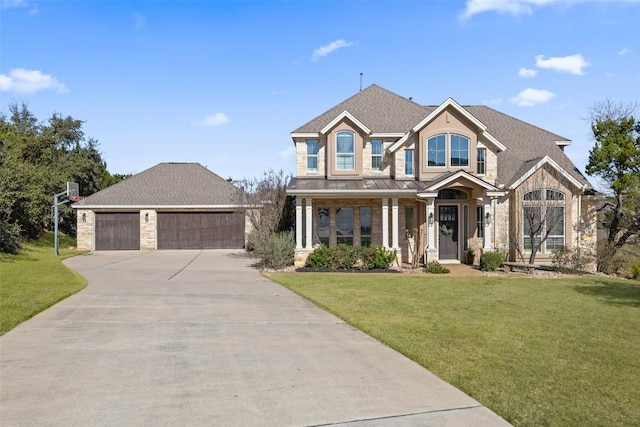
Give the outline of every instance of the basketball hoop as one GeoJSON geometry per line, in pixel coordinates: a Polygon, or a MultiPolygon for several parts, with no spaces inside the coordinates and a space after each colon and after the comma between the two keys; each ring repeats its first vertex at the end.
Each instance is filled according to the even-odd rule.
{"type": "Polygon", "coordinates": [[[68,198],[72,201],[78,201],[83,199],[87,196],[83,196],[73,195],[68,198]]]}

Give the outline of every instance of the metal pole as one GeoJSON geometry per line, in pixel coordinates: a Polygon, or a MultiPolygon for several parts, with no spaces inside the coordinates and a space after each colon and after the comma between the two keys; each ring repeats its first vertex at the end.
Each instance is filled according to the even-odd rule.
{"type": "Polygon", "coordinates": [[[55,256],[59,256],[58,230],[58,195],[57,193],[54,197],[54,240],[55,256]]]}

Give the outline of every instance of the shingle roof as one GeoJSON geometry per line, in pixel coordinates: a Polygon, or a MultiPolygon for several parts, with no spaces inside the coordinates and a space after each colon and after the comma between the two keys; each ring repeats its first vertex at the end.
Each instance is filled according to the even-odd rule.
{"type": "Polygon", "coordinates": [[[420,182],[412,180],[397,180],[389,178],[355,179],[328,180],[313,178],[293,178],[287,186],[287,192],[291,194],[298,192],[307,193],[315,191],[332,192],[348,192],[352,191],[363,192],[394,192],[403,191],[415,193],[419,190],[426,188],[427,183],[420,182]]]}
{"type": "Polygon", "coordinates": [[[238,203],[236,195],[238,190],[235,186],[198,163],[161,163],[79,201],[73,207],[94,206],[203,206],[230,205],[238,203]]]}
{"type": "MultiPolygon", "coordinates": [[[[574,178],[585,185],[590,186],[587,180],[556,143],[558,141],[569,141],[565,138],[485,106],[464,106],[462,107],[488,127],[487,131],[508,148],[498,154],[498,169],[497,184],[510,185],[518,179],[526,163],[532,160],[548,156],[564,169],[574,178]]],[[[376,85],[371,85],[295,130],[294,133],[318,132],[342,112],[346,110],[375,133],[406,133],[431,113],[438,106],[422,106],[376,85]]]]}

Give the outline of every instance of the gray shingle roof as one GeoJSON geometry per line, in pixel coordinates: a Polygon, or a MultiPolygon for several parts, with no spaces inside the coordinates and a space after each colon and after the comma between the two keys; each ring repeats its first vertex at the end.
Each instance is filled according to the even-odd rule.
{"type": "Polygon", "coordinates": [[[234,196],[238,190],[235,186],[198,163],[161,163],[77,202],[73,207],[94,206],[210,206],[236,204],[238,199],[234,196]]]}
{"type": "MultiPolygon", "coordinates": [[[[508,148],[499,154],[497,184],[510,185],[519,178],[527,162],[547,155],[577,180],[586,185],[591,186],[587,180],[556,143],[558,141],[569,141],[565,138],[485,106],[463,106],[469,113],[486,125],[489,133],[508,148]]],[[[371,85],[292,132],[318,132],[345,110],[347,110],[374,133],[406,133],[431,113],[438,106],[422,106],[376,85],[371,85]]]]}

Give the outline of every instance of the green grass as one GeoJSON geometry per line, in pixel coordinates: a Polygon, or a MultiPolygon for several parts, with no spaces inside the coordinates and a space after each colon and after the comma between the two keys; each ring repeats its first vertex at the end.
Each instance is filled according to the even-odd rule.
{"type": "Polygon", "coordinates": [[[75,250],[75,239],[60,235],[59,247],[61,252],[59,257],[54,255],[53,233],[48,233],[38,240],[24,243],[21,252],[17,255],[0,254],[0,336],[26,320],[63,299],[77,292],[85,287],[87,283],[86,279],[72,271],[62,264],[62,259],[84,253],[75,250]]]}
{"type": "Polygon", "coordinates": [[[473,397],[516,426],[621,426],[640,425],[640,285],[632,281],[595,277],[562,280],[488,277],[419,277],[341,274],[276,273],[269,277],[331,312],[368,334],[402,353],[473,397]]]}

